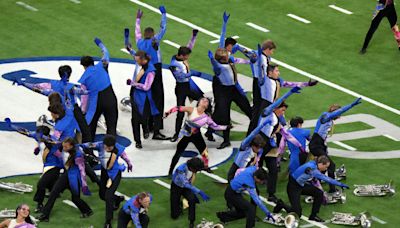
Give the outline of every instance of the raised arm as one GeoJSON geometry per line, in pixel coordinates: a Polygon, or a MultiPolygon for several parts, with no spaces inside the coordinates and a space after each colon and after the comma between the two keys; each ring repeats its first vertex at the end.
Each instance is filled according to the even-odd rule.
{"type": "Polygon", "coordinates": [[[314,86],[318,84],[318,82],[317,80],[313,80],[311,79],[307,82],[296,82],[284,81],[284,80],[280,78],[281,87],[289,88],[298,87],[303,87],[314,86]]]}
{"type": "Polygon", "coordinates": [[[127,28],[125,28],[124,31],[124,42],[126,50],[127,50],[132,57],[134,57],[136,53],[136,52],[132,47],[130,40],[130,30],[127,28]]]}
{"type": "Polygon", "coordinates": [[[271,120],[270,119],[266,119],[263,123],[258,126],[243,140],[240,146],[240,149],[243,150],[249,146],[251,142],[254,138],[260,131],[262,128],[269,124],[271,124],[271,120]]]}
{"type": "Polygon", "coordinates": [[[328,113],[321,118],[321,123],[325,123],[341,115],[345,112],[349,110],[355,106],[361,103],[361,98],[358,98],[350,104],[343,107],[332,112],[328,113]]]}
{"type": "Polygon", "coordinates": [[[164,36],[166,31],[167,19],[166,10],[164,6],[160,6],[159,9],[162,15],[160,26],[160,30],[155,36],[155,37],[158,41],[162,40],[163,36],[164,36]]]}
{"type": "Polygon", "coordinates": [[[226,29],[228,20],[230,16],[230,14],[227,14],[225,10],[224,12],[223,17],[223,23],[221,31],[219,46],[219,48],[225,48],[225,43],[226,29]]]}
{"type": "Polygon", "coordinates": [[[208,54],[208,56],[213,67],[213,70],[216,75],[218,75],[220,72],[220,68],[219,64],[215,59],[212,52],[209,49],[208,54]]]}
{"type": "MultiPolygon", "coordinates": [[[[101,61],[102,65],[108,65],[109,61],[109,53],[107,49],[100,39],[96,37],[94,40],[94,41],[96,44],[101,50],[103,54],[101,61]]],[[[100,64],[100,60],[99,63],[97,64],[100,64]]]]}
{"type": "Polygon", "coordinates": [[[289,97],[294,93],[300,93],[301,88],[297,87],[296,87],[294,88],[293,88],[281,97],[278,99],[273,103],[271,105],[264,109],[263,113],[264,115],[268,115],[276,108],[285,100],[289,97]]]}
{"type": "Polygon", "coordinates": [[[199,30],[195,29],[193,29],[192,32],[192,36],[187,45],[188,48],[192,50],[195,44],[197,37],[197,35],[199,30]]]}
{"type": "Polygon", "coordinates": [[[142,37],[140,25],[142,14],[143,16],[143,11],[141,11],[140,8],[137,12],[136,18],[135,29],[135,39],[137,44],[138,42],[142,37]]]}

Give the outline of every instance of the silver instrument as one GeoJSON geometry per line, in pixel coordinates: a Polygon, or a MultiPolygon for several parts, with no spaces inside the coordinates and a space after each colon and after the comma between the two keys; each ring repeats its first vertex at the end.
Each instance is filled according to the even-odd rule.
{"type": "Polygon", "coordinates": [[[356,196],[384,196],[388,195],[389,196],[393,196],[395,193],[395,189],[391,180],[388,184],[378,185],[379,184],[359,185],[355,185],[354,184],[355,188],[353,192],[356,196]]]}
{"type": "Polygon", "coordinates": [[[290,213],[285,217],[280,213],[272,213],[272,217],[274,218],[275,222],[271,221],[273,220],[268,220],[268,218],[267,217],[263,219],[263,222],[277,226],[283,226],[287,228],[297,228],[299,225],[299,221],[298,216],[294,213],[290,213]]]}
{"type": "Polygon", "coordinates": [[[346,178],[346,169],[344,164],[342,164],[339,168],[335,170],[335,179],[339,181],[341,180],[345,180],[346,178]]]}
{"type": "Polygon", "coordinates": [[[21,182],[14,183],[8,182],[0,182],[0,189],[3,189],[8,191],[17,193],[21,194],[25,193],[29,193],[33,191],[33,186],[31,185],[25,184],[21,182]]]}
{"type": "Polygon", "coordinates": [[[360,226],[364,228],[368,228],[371,227],[372,221],[371,223],[370,214],[367,212],[363,212],[357,215],[352,215],[352,213],[347,213],[333,212],[333,218],[331,219],[331,223],[341,225],[356,226],[360,226]]]}
{"type": "MultiPolygon", "coordinates": [[[[324,203],[328,204],[332,204],[339,203],[339,202],[343,204],[345,203],[347,198],[345,193],[344,193],[341,189],[333,193],[324,192],[324,197],[326,202],[324,203]]],[[[305,202],[309,204],[313,203],[313,198],[312,196],[308,196],[306,197],[305,198],[305,202]]]]}
{"type": "Polygon", "coordinates": [[[36,126],[38,127],[39,126],[45,126],[49,128],[50,130],[54,130],[55,123],[51,120],[50,121],[46,115],[41,115],[36,122],[36,126]]]}
{"type": "Polygon", "coordinates": [[[122,98],[119,105],[119,109],[124,112],[131,112],[132,108],[131,107],[131,103],[129,95],[128,97],[126,97],[122,98]]]}
{"type": "Polygon", "coordinates": [[[213,224],[215,223],[211,221],[208,221],[204,218],[203,218],[200,224],[197,225],[196,228],[224,228],[224,226],[223,225],[218,223],[217,224],[213,224]]]}
{"type": "Polygon", "coordinates": [[[6,209],[1,210],[0,213],[0,218],[3,219],[15,218],[16,216],[16,210],[13,210],[5,208],[6,209]]]}

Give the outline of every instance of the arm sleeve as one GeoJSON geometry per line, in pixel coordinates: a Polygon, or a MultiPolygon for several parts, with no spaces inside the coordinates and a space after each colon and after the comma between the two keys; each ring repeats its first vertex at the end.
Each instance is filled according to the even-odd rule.
{"type": "MultiPolygon", "coordinates": [[[[89,95],[81,95],[81,109],[83,113],[86,113],[88,107],[88,103],[89,95]]],[[[87,90],[85,85],[83,84],[81,84],[81,89],[83,90],[87,90]]]]}
{"type": "Polygon", "coordinates": [[[301,87],[305,87],[309,86],[309,83],[307,82],[296,82],[284,81],[283,79],[283,82],[281,86],[286,88],[301,87]]]}
{"type": "Polygon", "coordinates": [[[121,154],[121,158],[129,165],[132,166],[132,164],[128,156],[124,150],[121,154]]]}
{"type": "Polygon", "coordinates": [[[248,191],[250,195],[253,200],[258,206],[266,215],[270,213],[266,206],[264,205],[257,194],[255,189],[253,188],[248,189],[246,190],[248,191]]]}
{"type": "Polygon", "coordinates": [[[227,23],[223,22],[222,28],[221,31],[219,46],[219,48],[225,48],[225,39],[226,31],[227,23]]]}
{"type": "Polygon", "coordinates": [[[102,58],[101,60],[103,61],[98,61],[100,62],[96,64],[103,64],[103,62],[107,63],[108,65],[109,61],[109,53],[107,49],[103,43],[99,43],[99,45],[98,45],[101,50],[103,54],[102,58]]]}
{"type": "Polygon", "coordinates": [[[323,174],[319,171],[317,170],[313,170],[312,173],[312,175],[316,178],[320,180],[322,180],[330,184],[336,185],[337,186],[342,187],[343,185],[342,183],[323,174]]]}
{"type": "Polygon", "coordinates": [[[150,72],[147,76],[144,84],[133,82],[133,84],[135,87],[144,91],[146,91],[150,90],[151,87],[154,80],[154,76],[155,76],[154,72],[150,72]]]}
{"type": "Polygon", "coordinates": [[[288,92],[283,95],[283,96],[278,99],[273,103],[271,105],[264,109],[263,113],[265,114],[263,115],[268,115],[277,107],[285,100],[293,94],[293,92],[289,91],[288,92]]]}
{"type": "Polygon", "coordinates": [[[197,35],[192,35],[192,36],[187,45],[187,47],[191,50],[192,50],[195,44],[197,37],[197,35]]]}
{"type": "Polygon", "coordinates": [[[83,88],[82,89],[82,85],[81,87],[75,86],[73,86],[73,90],[74,94],[81,95],[88,95],[89,93],[89,91],[83,88]]]}
{"type": "Polygon", "coordinates": [[[83,157],[79,157],[75,159],[75,162],[79,169],[79,170],[81,177],[82,187],[85,186],[87,186],[86,177],[85,168],[84,159],[83,157]]]}
{"type": "Polygon", "coordinates": [[[234,58],[234,63],[237,64],[250,64],[250,61],[242,58],[234,58]]]}
{"type": "Polygon", "coordinates": [[[339,116],[345,112],[351,109],[352,107],[352,105],[350,104],[348,105],[336,110],[333,112],[328,113],[321,118],[321,123],[325,123],[339,116]]]}
{"type": "Polygon", "coordinates": [[[136,228],[142,228],[139,218],[139,213],[133,212],[133,211],[130,213],[132,221],[134,224],[136,228]]]}
{"type": "Polygon", "coordinates": [[[289,132],[288,132],[283,126],[280,131],[282,135],[283,138],[284,136],[284,139],[290,142],[296,146],[297,147],[298,147],[303,151],[304,151],[304,147],[303,149],[302,146],[300,142],[289,132]]]}
{"type": "Polygon", "coordinates": [[[213,129],[216,130],[226,130],[227,128],[227,126],[222,126],[217,124],[213,121],[211,117],[207,117],[207,125],[213,129]]]}
{"type": "Polygon", "coordinates": [[[179,172],[176,177],[176,179],[179,184],[178,186],[182,186],[182,187],[190,189],[193,193],[198,194],[200,191],[201,190],[192,185],[190,181],[186,178],[186,176],[184,172],[179,172]]]}
{"type": "Polygon", "coordinates": [[[155,37],[159,42],[163,37],[165,35],[167,22],[167,18],[166,13],[164,14],[162,14],[161,24],[160,25],[160,29],[159,33],[156,34],[155,37]]]}
{"type": "Polygon", "coordinates": [[[141,36],[141,31],[140,24],[141,20],[140,18],[136,18],[135,31],[135,37],[136,43],[141,39],[142,35],[141,36]]]}
{"type": "Polygon", "coordinates": [[[219,75],[220,71],[220,67],[218,62],[213,58],[210,59],[210,60],[213,67],[213,70],[216,75],[219,75]]]}

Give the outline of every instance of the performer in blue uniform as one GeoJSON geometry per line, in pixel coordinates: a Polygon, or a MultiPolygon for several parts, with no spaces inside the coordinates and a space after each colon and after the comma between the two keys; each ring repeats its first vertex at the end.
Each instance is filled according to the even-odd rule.
{"type": "Polygon", "coordinates": [[[80,61],[85,70],[78,82],[82,84],[84,89],[89,90],[88,96],[82,96],[82,103],[81,107],[86,119],[86,120],[90,127],[92,140],[93,141],[96,133],[97,123],[101,115],[104,115],[107,129],[107,134],[116,135],[116,131],[118,116],[117,99],[112,87],[109,75],[105,69],[109,63],[109,55],[108,51],[100,39],[95,38],[94,42],[102,50],[103,56],[102,60],[95,65],[92,57],[88,56],[83,56],[80,61]]]}
{"type": "MultiPolygon", "coordinates": [[[[332,160],[328,155],[327,140],[328,135],[333,134],[334,120],[338,119],[341,115],[355,106],[361,103],[361,98],[358,98],[350,104],[346,106],[342,107],[336,104],[330,106],[328,112],[324,112],[318,119],[314,131],[314,133],[309,144],[310,153],[317,157],[322,155],[326,155],[330,161],[330,165],[328,169],[328,176],[334,179],[335,178],[334,173],[336,168],[335,164],[332,160]]],[[[335,186],[331,184],[329,190],[330,193],[335,192],[336,190],[335,186]]]]}
{"type": "Polygon", "coordinates": [[[256,184],[264,184],[267,180],[267,173],[264,169],[259,169],[255,166],[251,166],[238,173],[235,177],[230,183],[226,189],[224,196],[227,203],[235,207],[231,211],[219,212],[216,213],[221,222],[225,223],[239,219],[246,218],[246,228],[251,228],[255,227],[256,207],[255,205],[244,199],[242,194],[245,190],[250,194],[251,198],[255,203],[265,214],[268,219],[274,220],[272,215],[266,207],[262,202],[259,197],[256,190],[256,184]]]}
{"type": "Polygon", "coordinates": [[[63,140],[62,145],[63,152],[65,152],[69,154],[68,158],[64,165],[66,171],[59,177],[51,192],[48,200],[46,204],[42,210],[42,214],[37,218],[42,222],[48,222],[50,214],[56,200],[61,192],[62,192],[66,189],[70,189],[72,199],[71,197],[72,202],[76,205],[82,214],[80,218],[85,218],[90,216],[94,213],[89,206],[80,198],[80,194],[81,188],[84,195],[91,195],[90,191],[86,182],[86,178],[84,160],[83,154],[81,150],[77,147],[74,138],[68,137],[63,140]]]}
{"type": "Polygon", "coordinates": [[[338,186],[344,188],[349,188],[348,186],[329,177],[321,173],[326,171],[330,164],[329,159],[323,155],[314,160],[306,163],[298,168],[292,173],[289,176],[289,181],[287,185],[287,191],[289,200],[291,205],[291,209],[286,209],[290,212],[294,212],[300,217],[302,214],[302,210],[300,201],[301,199],[301,195],[306,195],[313,196],[314,198],[311,215],[310,214],[309,219],[319,222],[324,222],[324,220],[318,217],[319,210],[323,200],[323,191],[315,186],[310,182],[314,179],[322,180],[330,184],[338,186]]]}
{"type": "Polygon", "coordinates": [[[152,201],[152,195],[147,192],[141,192],[128,200],[124,205],[119,212],[118,221],[118,228],[126,228],[129,222],[132,221],[136,228],[147,228],[149,224],[150,220],[147,214],[150,205],[152,201]]]}
{"type": "Polygon", "coordinates": [[[182,212],[181,203],[181,196],[188,200],[189,205],[189,209],[188,218],[190,223],[189,227],[194,228],[196,203],[200,202],[195,194],[199,194],[204,201],[209,201],[210,197],[206,195],[203,191],[193,186],[193,182],[195,178],[195,174],[200,171],[204,169],[203,161],[199,158],[196,157],[189,160],[185,163],[179,166],[173,173],[170,194],[171,218],[176,219],[180,216],[182,212]]]}
{"type": "Polygon", "coordinates": [[[140,124],[145,125],[151,115],[154,117],[154,130],[153,139],[161,140],[166,138],[160,134],[162,114],[158,109],[154,100],[153,99],[153,90],[152,89],[155,76],[155,70],[154,66],[150,62],[150,56],[143,51],[139,51],[135,53],[136,64],[134,73],[132,79],[127,79],[127,85],[131,86],[130,95],[131,104],[132,110],[132,115],[131,122],[133,131],[134,139],[136,143],[136,148],[140,149],[142,146],[140,136],[140,124]]]}
{"type": "Polygon", "coordinates": [[[81,145],[84,148],[90,148],[98,151],[101,164],[101,171],[100,186],[99,193],[100,199],[104,200],[106,205],[105,222],[104,227],[111,227],[111,222],[113,218],[113,210],[118,209],[120,204],[124,199],[124,197],[115,195],[115,192],[117,189],[121,180],[121,174],[126,168],[124,164],[117,163],[120,156],[126,163],[128,166],[128,172],[131,172],[133,167],[131,162],[125,151],[125,147],[117,143],[115,137],[112,135],[106,135],[102,142],[89,143],[81,145]],[[108,157],[105,153],[109,153],[112,154],[108,157]]]}
{"type": "MultiPolygon", "coordinates": [[[[154,100],[157,108],[162,114],[164,111],[164,93],[162,75],[162,61],[161,56],[160,43],[166,31],[167,19],[165,6],[160,6],[159,9],[162,15],[160,26],[160,30],[156,35],[153,28],[149,27],[145,28],[143,38],[142,37],[140,25],[141,19],[143,12],[139,9],[137,13],[135,28],[135,34],[136,42],[138,49],[145,52],[150,55],[151,59],[150,63],[155,66],[155,72],[154,85],[151,89],[154,96],[154,100]]],[[[166,137],[160,133],[158,133],[155,138],[159,139],[163,139],[166,137]]],[[[154,118],[150,118],[153,122],[161,121],[161,129],[163,129],[163,120],[154,120],[154,118]]],[[[152,129],[153,125],[151,120],[149,125],[152,129]]]]}
{"type": "MultiPolygon", "coordinates": [[[[171,58],[170,67],[169,67],[172,73],[176,80],[175,94],[177,99],[177,106],[185,106],[186,97],[192,101],[193,100],[199,100],[203,95],[203,93],[190,77],[193,76],[200,76],[202,72],[198,72],[190,69],[189,64],[189,58],[195,43],[197,36],[198,30],[192,30],[192,36],[187,45],[188,46],[182,46],[178,49],[178,53],[171,58]]],[[[181,129],[184,115],[184,113],[178,110],[175,126],[175,133],[171,139],[172,143],[173,142],[177,141],[180,130],[181,129]]]]}

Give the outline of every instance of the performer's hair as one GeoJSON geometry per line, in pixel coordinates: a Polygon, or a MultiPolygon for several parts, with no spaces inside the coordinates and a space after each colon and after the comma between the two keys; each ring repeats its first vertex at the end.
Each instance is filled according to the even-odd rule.
{"type": "Polygon", "coordinates": [[[232,46],[236,44],[237,42],[234,38],[230,37],[227,37],[225,40],[225,47],[229,46],[227,45],[232,45],[232,46]]]}
{"type": "Polygon", "coordinates": [[[206,98],[208,100],[209,104],[206,110],[205,109],[205,113],[208,115],[211,115],[212,113],[212,107],[213,109],[212,104],[212,99],[208,97],[201,97],[198,101],[196,107],[198,107],[201,99],[206,98]]]}
{"type": "Polygon", "coordinates": [[[90,56],[82,56],[80,60],[80,64],[85,67],[93,66],[94,65],[94,61],[92,57],[90,56]]]}
{"type": "Polygon", "coordinates": [[[178,50],[178,55],[187,55],[191,54],[191,49],[185,46],[181,46],[178,50]]]}
{"type": "Polygon", "coordinates": [[[324,155],[320,155],[322,156],[318,156],[316,160],[317,160],[317,163],[321,163],[325,165],[325,164],[330,163],[330,161],[328,157],[324,155]]]}
{"type": "Polygon", "coordinates": [[[65,115],[65,111],[61,103],[53,103],[55,104],[50,104],[49,108],[48,106],[48,111],[49,111],[60,116],[59,117],[58,119],[62,119],[65,115]]]}
{"type": "Polygon", "coordinates": [[[143,60],[145,59],[146,60],[149,62],[151,58],[145,51],[140,50],[136,52],[135,56],[136,56],[143,60]]]}
{"type": "Polygon", "coordinates": [[[331,112],[335,111],[336,110],[341,108],[342,107],[338,104],[334,104],[330,105],[330,106],[328,111],[331,112]]]}
{"type": "Polygon", "coordinates": [[[300,124],[303,124],[304,122],[303,118],[299,116],[297,116],[293,117],[290,121],[290,126],[292,127],[296,127],[300,124]]]}
{"type": "Polygon", "coordinates": [[[48,96],[49,106],[52,106],[50,105],[58,103],[61,104],[62,100],[61,95],[57,92],[53,92],[48,96]]]}
{"type": "Polygon", "coordinates": [[[152,27],[148,27],[144,29],[144,37],[145,39],[149,39],[153,37],[154,37],[154,29],[152,27]]]}
{"type": "Polygon", "coordinates": [[[266,143],[263,137],[259,134],[257,134],[253,139],[250,144],[251,146],[255,146],[260,148],[264,147],[266,143]]]}
{"type": "Polygon", "coordinates": [[[204,165],[203,161],[199,158],[197,157],[195,157],[187,161],[187,167],[190,169],[195,171],[196,172],[200,171],[204,169],[204,165]]]}
{"type": "Polygon", "coordinates": [[[267,170],[266,172],[263,168],[261,168],[257,169],[254,173],[253,176],[262,181],[263,181],[267,180],[268,176],[267,170]]]}
{"type": "Polygon", "coordinates": [[[228,51],[224,48],[218,48],[215,53],[215,58],[218,62],[219,61],[225,57],[228,57],[229,55],[228,51]]]}
{"type": "Polygon", "coordinates": [[[283,107],[288,108],[288,104],[287,104],[283,101],[276,109],[282,108],[283,107]]]}
{"type": "Polygon", "coordinates": [[[115,146],[116,142],[116,140],[115,136],[107,134],[106,136],[105,134],[103,141],[104,145],[109,146],[115,146]]]}
{"type": "Polygon", "coordinates": [[[72,72],[72,68],[68,65],[63,65],[59,67],[58,71],[60,78],[67,77],[68,80],[72,72]]]}
{"type": "Polygon", "coordinates": [[[71,167],[74,162],[74,157],[76,153],[76,146],[75,148],[76,143],[77,143],[75,139],[71,137],[68,137],[64,139],[62,143],[67,143],[72,145],[72,148],[69,152],[68,150],[69,155],[67,161],[65,163],[66,166],[71,167]]]}
{"type": "Polygon", "coordinates": [[[279,65],[273,64],[268,64],[267,68],[267,72],[271,72],[275,70],[275,68],[279,67],[279,65]]]}
{"type": "Polygon", "coordinates": [[[146,192],[142,192],[137,194],[137,199],[140,200],[141,200],[147,197],[150,197],[150,193],[146,192]]]}
{"type": "MultiPolygon", "coordinates": [[[[29,205],[24,203],[19,205],[18,205],[16,209],[16,214],[15,218],[19,217],[18,216],[18,209],[19,211],[22,207],[23,206],[28,206],[29,208],[29,205]]],[[[26,218],[25,217],[25,222],[30,224],[34,224],[34,223],[31,218],[30,216],[30,212],[26,218]]]]}
{"type": "Polygon", "coordinates": [[[262,44],[262,50],[269,49],[269,50],[276,49],[276,44],[271,40],[265,40],[262,44]]]}

